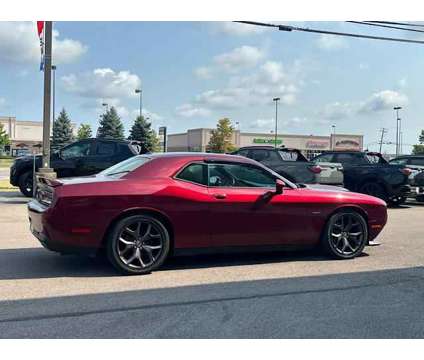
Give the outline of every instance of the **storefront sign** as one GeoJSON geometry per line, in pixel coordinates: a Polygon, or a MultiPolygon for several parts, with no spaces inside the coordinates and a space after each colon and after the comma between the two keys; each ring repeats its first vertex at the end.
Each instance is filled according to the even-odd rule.
{"type": "Polygon", "coordinates": [[[308,149],[323,149],[328,148],[330,147],[329,143],[330,145],[329,141],[325,140],[309,140],[308,142],[307,140],[306,147],[308,149]]]}
{"type": "Polygon", "coordinates": [[[276,139],[262,138],[254,138],[253,141],[253,143],[258,144],[275,144],[279,145],[283,143],[284,142],[280,139],[274,140],[276,139]]]}
{"type": "Polygon", "coordinates": [[[343,139],[340,139],[336,140],[335,147],[335,149],[356,150],[360,150],[361,146],[359,142],[357,140],[349,139],[345,139],[347,138],[343,139]]]}

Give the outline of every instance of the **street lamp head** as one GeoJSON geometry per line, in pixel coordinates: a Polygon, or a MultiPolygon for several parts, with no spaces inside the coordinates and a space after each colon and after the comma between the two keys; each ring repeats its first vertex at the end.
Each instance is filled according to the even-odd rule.
{"type": "Polygon", "coordinates": [[[51,68],[52,70],[56,70],[56,65],[52,65],[51,68]]]}
{"type": "Polygon", "coordinates": [[[395,110],[399,110],[403,108],[399,106],[392,108],[395,110]]]}
{"type": "Polygon", "coordinates": [[[135,89],[135,93],[137,94],[141,93],[142,90],[140,89],[135,89]]]}
{"type": "Polygon", "coordinates": [[[278,101],[281,99],[278,97],[274,98],[273,97],[273,101],[278,101]]]}
{"type": "Polygon", "coordinates": [[[106,103],[102,103],[102,106],[108,106],[108,104],[106,103]]]}

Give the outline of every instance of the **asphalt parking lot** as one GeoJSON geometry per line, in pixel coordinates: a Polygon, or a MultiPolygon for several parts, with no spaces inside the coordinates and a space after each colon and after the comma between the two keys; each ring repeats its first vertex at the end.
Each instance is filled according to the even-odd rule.
{"type": "Polygon", "coordinates": [[[288,338],[306,337],[315,338],[424,338],[424,240],[423,231],[424,205],[413,204],[389,210],[388,224],[379,238],[382,246],[366,248],[364,256],[348,261],[330,260],[315,252],[184,257],[169,260],[163,269],[147,276],[127,277],[117,275],[107,263],[94,259],[72,256],[61,256],[44,250],[29,232],[26,211],[26,199],[13,192],[0,193],[0,338],[34,337],[39,338],[157,337],[288,338]]]}

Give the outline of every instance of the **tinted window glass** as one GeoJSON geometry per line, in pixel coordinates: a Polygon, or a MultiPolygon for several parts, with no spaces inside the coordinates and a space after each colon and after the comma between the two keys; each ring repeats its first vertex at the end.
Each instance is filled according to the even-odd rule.
{"type": "Polygon", "coordinates": [[[324,154],[314,159],[314,162],[332,162],[333,158],[333,154],[324,154]]]}
{"type": "Polygon", "coordinates": [[[260,149],[256,149],[252,150],[251,148],[249,155],[249,157],[259,162],[264,161],[281,161],[281,158],[279,158],[278,153],[273,150],[260,149]]]}
{"type": "Polygon", "coordinates": [[[207,178],[206,173],[207,169],[205,164],[194,163],[189,165],[182,170],[176,177],[182,180],[193,182],[198,184],[207,185],[207,178]]]}
{"type": "Polygon", "coordinates": [[[88,156],[90,153],[90,149],[91,143],[87,142],[82,142],[84,143],[77,143],[65,148],[61,151],[61,156],[63,159],[67,159],[81,157],[88,156]]]}
{"type": "Polygon", "coordinates": [[[413,165],[415,165],[424,166],[424,158],[411,158],[410,160],[410,164],[413,165]]]}
{"type": "Polygon", "coordinates": [[[407,164],[407,159],[403,158],[400,158],[396,159],[390,160],[390,164],[403,165],[407,164]]]}
{"type": "Polygon", "coordinates": [[[243,157],[248,157],[249,150],[241,150],[237,152],[236,155],[245,156],[243,157]]]}
{"type": "Polygon", "coordinates": [[[209,165],[209,186],[220,187],[275,187],[275,179],[271,174],[260,168],[239,164],[218,164],[214,165],[209,165]]]}
{"type": "Polygon", "coordinates": [[[127,145],[123,144],[119,144],[119,151],[118,149],[119,154],[124,155],[125,155],[129,156],[134,155],[131,151],[127,145]]]}
{"type": "Polygon", "coordinates": [[[369,162],[369,163],[374,164],[383,164],[387,162],[383,159],[383,158],[378,155],[372,154],[366,154],[366,157],[369,162]]]}
{"type": "Polygon", "coordinates": [[[143,165],[147,162],[150,161],[150,158],[143,156],[134,156],[115,165],[101,172],[100,174],[108,176],[122,175],[123,174],[128,173],[138,168],[143,165]]]}
{"type": "Polygon", "coordinates": [[[99,142],[98,141],[96,154],[99,155],[105,156],[108,155],[113,155],[115,151],[115,144],[110,142],[99,142]]]}

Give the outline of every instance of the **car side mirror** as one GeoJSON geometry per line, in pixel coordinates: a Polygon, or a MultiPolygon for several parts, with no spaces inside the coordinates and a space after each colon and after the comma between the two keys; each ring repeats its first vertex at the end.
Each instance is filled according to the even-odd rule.
{"type": "Polygon", "coordinates": [[[276,179],[276,185],[275,183],[276,187],[275,194],[278,195],[283,194],[283,190],[285,186],[285,183],[280,179],[276,179]]]}

